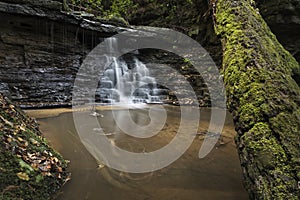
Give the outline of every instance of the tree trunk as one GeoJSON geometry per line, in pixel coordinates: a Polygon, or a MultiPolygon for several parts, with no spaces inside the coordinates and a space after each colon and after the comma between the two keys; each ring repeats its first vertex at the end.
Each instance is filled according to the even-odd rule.
{"type": "Polygon", "coordinates": [[[296,60],[281,46],[264,21],[256,8],[254,0],[218,0],[213,3],[214,9],[215,31],[222,41],[223,51],[223,59],[222,70],[226,91],[228,107],[233,116],[237,133],[236,140],[245,179],[245,185],[252,199],[299,199],[300,177],[300,90],[294,77],[299,77],[300,67],[296,60]]]}

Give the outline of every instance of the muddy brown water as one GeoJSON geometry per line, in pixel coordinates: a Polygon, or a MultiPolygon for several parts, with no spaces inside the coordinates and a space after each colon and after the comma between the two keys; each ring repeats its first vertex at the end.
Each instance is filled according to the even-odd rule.
{"type": "MultiPolygon", "coordinates": [[[[69,170],[72,174],[72,179],[64,186],[56,199],[61,200],[173,200],[247,200],[248,196],[242,184],[242,173],[234,141],[234,137],[235,133],[231,116],[227,115],[221,138],[209,155],[201,159],[198,158],[198,153],[205,136],[201,134],[197,135],[193,143],[187,151],[176,161],[167,167],[150,173],[136,174],[121,172],[99,164],[92,156],[81,142],[74,126],[73,117],[71,112],[48,110],[28,111],[29,115],[43,118],[38,118],[41,130],[52,146],[63,155],[66,159],[70,160],[69,170]],[[50,117],[46,116],[48,112],[50,117]]],[[[167,120],[165,125],[159,133],[153,137],[144,139],[139,138],[135,138],[124,133],[117,127],[110,109],[100,107],[97,112],[103,115],[103,117],[97,117],[105,133],[113,133],[114,141],[117,146],[128,151],[137,152],[141,152],[145,151],[150,152],[160,148],[167,144],[175,135],[180,123],[180,110],[178,107],[166,106],[167,114],[167,120]]],[[[147,113],[147,109],[132,109],[130,112],[132,119],[137,123],[142,126],[149,123],[149,117],[147,113]]],[[[203,133],[208,128],[211,109],[201,109],[201,118],[199,125],[198,132],[203,133]]],[[[81,114],[90,117],[90,112],[81,112],[81,114]]],[[[116,112],[122,115],[123,109],[119,108],[116,112]]],[[[199,110],[193,108],[194,113],[199,110]]]]}

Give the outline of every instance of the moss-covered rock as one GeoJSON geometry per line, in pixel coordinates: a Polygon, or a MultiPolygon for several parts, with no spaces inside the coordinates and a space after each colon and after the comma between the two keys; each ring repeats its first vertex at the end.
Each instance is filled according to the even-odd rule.
{"type": "Polygon", "coordinates": [[[23,112],[16,107],[5,97],[0,94],[0,177],[0,199],[6,200],[13,199],[33,200],[38,199],[42,200],[51,199],[53,196],[68,179],[70,174],[66,170],[67,166],[67,162],[63,159],[61,155],[51,148],[48,144],[45,138],[42,137],[35,120],[29,117],[23,112]]]}
{"type": "Polygon", "coordinates": [[[299,111],[300,97],[299,80],[293,79],[299,75],[300,66],[297,62],[281,45],[272,33],[256,8],[254,1],[248,0],[233,1],[227,0],[217,0],[215,7],[215,31],[222,38],[223,52],[223,71],[228,101],[228,107],[233,114],[238,134],[237,141],[242,165],[244,169],[246,186],[253,199],[298,199],[299,191],[300,137],[300,128],[299,111]]]}

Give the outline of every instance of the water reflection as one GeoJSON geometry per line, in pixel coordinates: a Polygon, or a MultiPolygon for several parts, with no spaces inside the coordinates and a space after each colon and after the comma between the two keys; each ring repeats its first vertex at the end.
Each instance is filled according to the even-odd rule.
{"type": "MultiPolygon", "coordinates": [[[[248,199],[247,195],[242,186],[242,176],[239,162],[233,139],[234,133],[234,129],[231,122],[231,117],[227,119],[222,135],[222,139],[208,156],[202,159],[198,159],[198,152],[205,135],[201,134],[197,134],[196,138],[192,145],[182,157],[171,165],[153,173],[135,174],[126,173],[111,169],[94,159],[82,144],[75,130],[71,113],[65,113],[55,117],[40,119],[41,129],[50,142],[63,156],[71,161],[70,166],[70,170],[72,173],[72,180],[66,184],[57,199],[62,200],[70,199],[75,200],[81,200],[85,199],[94,200],[142,200],[146,199],[151,200],[194,200],[204,199],[217,200],[222,199],[239,200],[248,199]]],[[[123,133],[117,126],[113,118],[112,110],[103,110],[97,111],[105,116],[98,118],[102,128],[105,133],[112,133],[107,136],[117,146],[128,151],[137,152],[149,152],[160,148],[168,144],[176,134],[178,128],[180,123],[180,111],[175,107],[168,107],[167,120],[165,125],[160,133],[150,138],[145,139],[133,137],[123,133]]],[[[133,120],[141,125],[147,125],[149,122],[149,116],[145,110],[140,109],[130,111],[133,120]]],[[[208,109],[201,111],[201,119],[198,132],[203,133],[207,130],[210,113],[208,109]]],[[[123,110],[118,110],[121,117],[123,110]]]]}

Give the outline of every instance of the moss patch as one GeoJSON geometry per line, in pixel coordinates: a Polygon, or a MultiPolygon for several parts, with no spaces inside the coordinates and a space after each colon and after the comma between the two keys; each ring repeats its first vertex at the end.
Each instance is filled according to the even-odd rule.
{"type": "Polygon", "coordinates": [[[51,198],[69,178],[69,174],[66,170],[67,166],[67,162],[54,150],[49,146],[45,138],[43,138],[34,119],[30,118],[23,112],[16,107],[7,99],[1,95],[0,96],[0,163],[0,199],[51,199],[51,198]]]}
{"type": "Polygon", "coordinates": [[[300,72],[300,67],[296,60],[282,47],[263,20],[255,6],[254,1],[248,0],[235,1],[225,0],[217,0],[215,12],[215,31],[221,37],[223,46],[223,71],[228,101],[228,106],[234,117],[236,127],[238,132],[237,141],[242,164],[245,169],[245,181],[252,198],[257,199],[298,199],[299,193],[298,183],[299,179],[300,150],[299,146],[300,136],[300,125],[299,114],[300,92],[297,80],[292,79],[300,72]]]}

